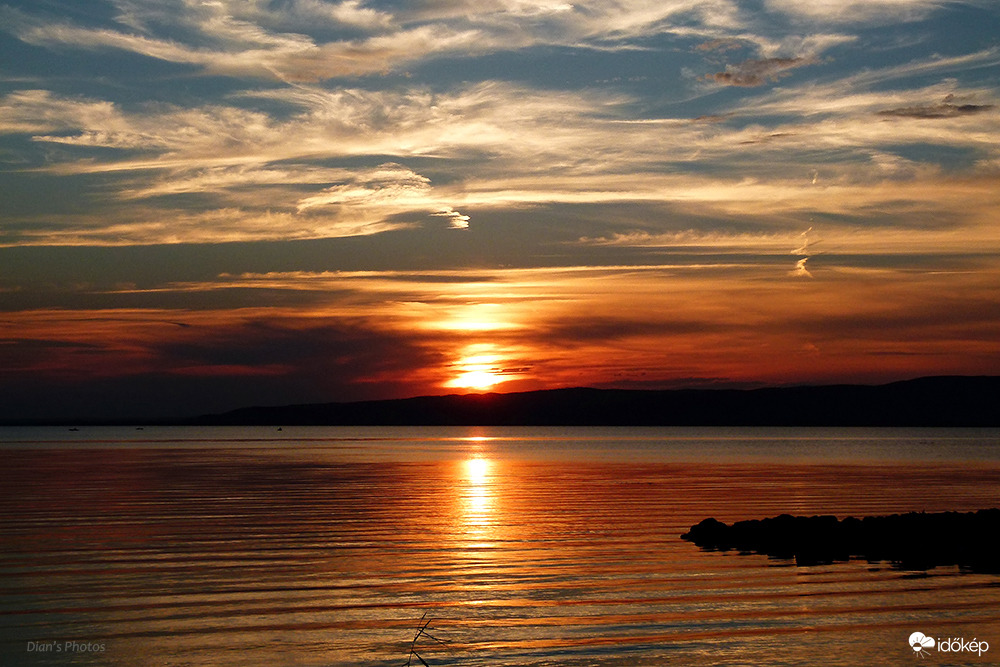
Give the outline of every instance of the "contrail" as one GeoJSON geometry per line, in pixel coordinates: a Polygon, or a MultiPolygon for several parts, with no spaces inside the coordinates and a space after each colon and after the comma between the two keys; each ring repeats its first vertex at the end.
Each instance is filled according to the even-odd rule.
{"type": "Polygon", "coordinates": [[[794,269],[788,273],[794,277],[806,277],[811,278],[813,277],[806,267],[807,262],[813,253],[809,250],[810,246],[818,242],[809,238],[809,234],[813,231],[813,227],[811,226],[801,234],[802,240],[801,245],[789,253],[803,256],[796,263],[794,269]]]}
{"type": "Polygon", "coordinates": [[[811,225],[807,230],[800,235],[803,239],[802,245],[798,248],[792,250],[790,254],[809,255],[808,247],[812,242],[808,237],[809,233],[812,231],[813,227],[811,225]]]}

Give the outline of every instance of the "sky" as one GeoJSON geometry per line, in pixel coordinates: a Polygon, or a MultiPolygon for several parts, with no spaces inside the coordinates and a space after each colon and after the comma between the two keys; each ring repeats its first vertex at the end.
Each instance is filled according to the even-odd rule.
{"type": "Polygon", "coordinates": [[[887,382],[921,376],[1000,374],[1000,5],[993,0],[540,0],[33,0],[0,4],[0,419],[178,417],[243,407],[581,386],[633,388],[722,387],[887,382]]]}

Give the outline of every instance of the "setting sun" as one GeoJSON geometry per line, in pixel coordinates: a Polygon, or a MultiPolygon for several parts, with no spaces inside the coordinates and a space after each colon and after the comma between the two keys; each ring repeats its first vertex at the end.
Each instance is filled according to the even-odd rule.
{"type": "Polygon", "coordinates": [[[495,373],[488,371],[475,370],[463,373],[447,384],[447,386],[459,388],[466,388],[480,390],[488,389],[504,381],[502,377],[495,373]]]}
{"type": "Polygon", "coordinates": [[[467,347],[466,351],[471,353],[462,356],[453,366],[455,376],[450,380],[444,383],[444,387],[468,389],[479,391],[487,390],[518,375],[515,371],[503,367],[504,358],[499,354],[484,353],[484,350],[492,350],[493,346],[480,344],[467,347]]]}

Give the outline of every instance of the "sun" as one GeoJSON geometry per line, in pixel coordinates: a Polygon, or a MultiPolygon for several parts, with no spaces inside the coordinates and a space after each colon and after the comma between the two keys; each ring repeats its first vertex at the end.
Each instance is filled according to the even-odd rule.
{"type": "Polygon", "coordinates": [[[487,390],[510,379],[507,374],[499,365],[502,361],[502,356],[495,354],[485,353],[477,346],[471,352],[462,357],[454,366],[456,374],[445,386],[480,391],[487,390]]]}
{"type": "Polygon", "coordinates": [[[447,383],[447,386],[461,388],[480,390],[487,390],[505,380],[499,374],[486,370],[471,370],[462,373],[451,381],[447,383]]]}
{"type": "Polygon", "coordinates": [[[459,353],[455,361],[449,364],[448,371],[450,378],[443,382],[440,386],[480,392],[490,390],[502,383],[523,379],[527,368],[515,361],[506,351],[491,343],[476,343],[465,346],[459,353]]]}

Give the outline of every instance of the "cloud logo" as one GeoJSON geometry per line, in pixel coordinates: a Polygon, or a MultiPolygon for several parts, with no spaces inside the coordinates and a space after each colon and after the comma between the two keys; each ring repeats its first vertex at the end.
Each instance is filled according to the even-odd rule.
{"type": "Polygon", "coordinates": [[[918,655],[923,656],[925,650],[934,648],[935,644],[935,640],[932,638],[927,636],[920,632],[914,632],[909,637],[908,641],[910,646],[918,655]]]}

